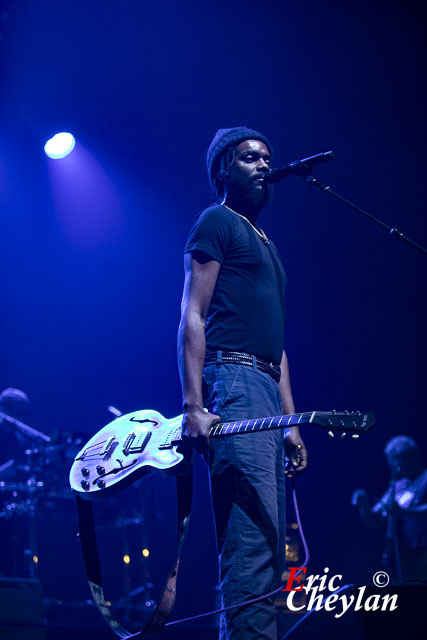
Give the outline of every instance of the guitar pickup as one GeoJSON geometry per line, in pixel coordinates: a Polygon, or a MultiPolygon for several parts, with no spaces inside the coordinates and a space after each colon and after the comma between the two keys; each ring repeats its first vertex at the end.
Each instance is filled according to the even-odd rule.
{"type": "Polygon", "coordinates": [[[171,449],[175,445],[181,443],[181,429],[180,427],[177,429],[173,429],[169,430],[163,441],[159,446],[159,450],[171,449]]]}
{"type": "Polygon", "coordinates": [[[142,453],[149,441],[153,433],[149,431],[138,434],[132,432],[126,437],[122,451],[125,455],[129,455],[131,453],[142,453]]]}
{"type": "Polygon", "coordinates": [[[128,449],[128,453],[142,453],[149,441],[153,433],[149,431],[149,432],[138,434],[132,441],[128,449]]]}
{"type": "Polygon", "coordinates": [[[125,455],[129,455],[129,450],[132,444],[135,439],[136,435],[134,432],[130,432],[127,436],[124,442],[122,451],[125,455]]]}
{"type": "Polygon", "coordinates": [[[171,449],[173,445],[172,442],[172,435],[173,431],[172,429],[167,432],[167,434],[163,441],[159,446],[158,449],[161,450],[171,449]]]}

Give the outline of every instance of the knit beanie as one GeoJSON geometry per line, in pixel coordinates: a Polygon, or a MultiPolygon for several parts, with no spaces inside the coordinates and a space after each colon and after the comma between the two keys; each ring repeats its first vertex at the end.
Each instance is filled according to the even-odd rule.
{"type": "Polygon", "coordinates": [[[207,153],[207,167],[209,178],[212,188],[214,187],[214,179],[218,171],[218,160],[226,148],[230,146],[235,146],[244,141],[250,139],[260,140],[265,143],[271,153],[273,152],[272,145],[266,136],[257,131],[243,126],[224,129],[219,129],[215,135],[211,143],[207,153]]]}

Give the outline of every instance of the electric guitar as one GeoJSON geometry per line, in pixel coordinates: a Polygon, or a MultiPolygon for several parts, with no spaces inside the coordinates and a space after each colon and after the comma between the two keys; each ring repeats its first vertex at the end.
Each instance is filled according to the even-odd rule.
{"type": "MultiPolygon", "coordinates": [[[[155,472],[170,475],[176,475],[184,458],[178,447],[182,444],[181,433],[182,415],[168,420],[154,410],[141,410],[121,416],[107,425],[91,438],[75,459],[70,472],[70,483],[72,490],[84,498],[92,500],[102,499],[120,491],[144,475],[155,472]]],[[[343,434],[350,432],[354,438],[371,428],[375,422],[373,413],[349,412],[325,412],[313,411],[304,413],[244,420],[236,422],[214,424],[209,430],[209,437],[215,437],[279,429],[306,424],[311,424],[326,428],[332,436],[336,430],[343,434]]]]}

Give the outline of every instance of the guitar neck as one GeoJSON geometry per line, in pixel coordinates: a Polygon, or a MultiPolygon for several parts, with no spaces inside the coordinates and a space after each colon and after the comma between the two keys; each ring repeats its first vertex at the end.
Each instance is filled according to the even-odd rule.
{"type": "Polygon", "coordinates": [[[289,426],[315,422],[316,411],[301,413],[278,416],[253,419],[235,422],[219,423],[212,426],[209,431],[210,438],[222,435],[252,432],[285,428],[289,426]]]}

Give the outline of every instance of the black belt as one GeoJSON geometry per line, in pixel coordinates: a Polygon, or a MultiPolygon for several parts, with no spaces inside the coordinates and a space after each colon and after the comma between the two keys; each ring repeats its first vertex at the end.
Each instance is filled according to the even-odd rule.
{"type": "Polygon", "coordinates": [[[205,365],[216,364],[240,364],[253,367],[254,368],[269,374],[272,378],[278,382],[280,381],[281,373],[280,365],[269,363],[266,361],[250,354],[240,352],[228,351],[206,351],[205,361],[205,365]]]}

